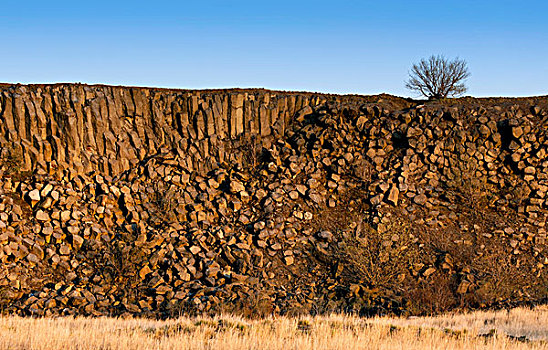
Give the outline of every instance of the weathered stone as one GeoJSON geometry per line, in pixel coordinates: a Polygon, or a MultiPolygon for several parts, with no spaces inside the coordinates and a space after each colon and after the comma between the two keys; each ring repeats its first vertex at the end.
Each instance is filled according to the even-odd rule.
{"type": "Polygon", "coordinates": [[[459,285],[456,291],[459,294],[463,294],[467,293],[469,288],[471,285],[471,283],[469,281],[463,280],[459,285]]]}
{"type": "Polygon", "coordinates": [[[388,195],[388,201],[394,205],[398,206],[399,194],[399,190],[396,186],[392,186],[388,195]]]}
{"type": "Polygon", "coordinates": [[[517,126],[513,127],[512,128],[512,135],[517,139],[519,139],[523,134],[523,129],[521,127],[517,126]]]}
{"type": "Polygon", "coordinates": [[[436,272],[436,269],[432,267],[428,268],[423,272],[423,274],[426,278],[427,277],[431,276],[432,274],[436,272]]]}
{"type": "Polygon", "coordinates": [[[37,264],[41,261],[40,260],[35,254],[31,253],[29,254],[28,254],[26,258],[28,258],[26,259],[32,263],[37,264]]]}
{"type": "Polygon", "coordinates": [[[235,193],[235,194],[245,191],[245,187],[241,182],[234,180],[233,179],[230,183],[230,189],[231,193],[235,193]]]}
{"type": "Polygon", "coordinates": [[[536,168],[531,166],[529,166],[524,169],[524,173],[530,175],[534,175],[536,172],[536,168]]]}
{"type": "Polygon", "coordinates": [[[40,193],[38,189],[35,189],[29,192],[29,197],[32,203],[32,205],[40,201],[41,197],[40,198],[40,193]]]}
{"type": "Polygon", "coordinates": [[[425,194],[420,194],[416,196],[413,199],[414,202],[419,205],[425,205],[428,199],[425,194]]]}
{"type": "Polygon", "coordinates": [[[332,240],[333,238],[333,234],[329,231],[321,231],[318,233],[318,237],[327,240],[332,240]]]}
{"type": "Polygon", "coordinates": [[[284,258],[285,264],[289,266],[289,265],[293,265],[294,263],[294,257],[292,256],[285,256],[284,258]]]}
{"type": "Polygon", "coordinates": [[[71,217],[71,212],[69,210],[65,210],[60,213],[60,220],[63,222],[69,221],[71,217]]]}
{"type": "Polygon", "coordinates": [[[139,272],[139,276],[141,280],[144,280],[146,276],[152,272],[152,271],[148,265],[146,265],[140,269],[139,272]]]}
{"type": "Polygon", "coordinates": [[[50,219],[49,215],[45,212],[41,210],[38,210],[35,215],[37,220],[42,221],[49,221],[50,219]]]}
{"type": "Polygon", "coordinates": [[[43,198],[49,195],[53,188],[53,185],[49,184],[47,184],[41,189],[40,194],[40,196],[43,198]]]}
{"type": "Polygon", "coordinates": [[[84,242],[84,238],[76,234],[73,234],[72,237],[72,244],[74,249],[76,250],[80,249],[82,245],[84,242]]]}

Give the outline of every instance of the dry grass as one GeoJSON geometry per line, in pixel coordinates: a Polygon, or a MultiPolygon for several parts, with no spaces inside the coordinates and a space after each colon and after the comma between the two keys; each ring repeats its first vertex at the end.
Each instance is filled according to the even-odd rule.
{"type": "Polygon", "coordinates": [[[321,317],[288,318],[281,317],[251,320],[230,316],[187,318],[164,321],[141,319],[89,318],[24,318],[13,316],[3,317],[0,321],[0,348],[5,349],[306,349],[527,349],[548,349],[548,307],[531,310],[518,308],[511,311],[486,312],[425,318],[379,318],[367,319],[349,316],[336,315],[321,317]]]}

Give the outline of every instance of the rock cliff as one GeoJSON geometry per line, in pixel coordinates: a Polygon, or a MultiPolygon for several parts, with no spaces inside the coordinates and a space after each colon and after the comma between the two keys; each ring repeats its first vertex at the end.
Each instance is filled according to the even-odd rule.
{"type": "Polygon", "coordinates": [[[98,171],[105,175],[115,176],[135,166],[138,162],[156,154],[162,149],[176,149],[180,156],[187,157],[187,169],[201,172],[210,170],[220,163],[233,161],[227,151],[227,142],[253,136],[267,143],[277,136],[282,136],[296,112],[307,106],[314,107],[329,101],[359,101],[360,97],[299,93],[289,93],[257,90],[190,91],[144,88],[61,84],[57,85],[4,86],[0,94],[0,114],[2,118],[0,144],[15,147],[23,157],[22,170],[62,174],[64,170],[77,174],[98,171]]]}
{"type": "Polygon", "coordinates": [[[45,316],[59,314],[173,316],[179,313],[236,311],[251,315],[286,313],[345,311],[367,314],[384,313],[422,314],[466,307],[480,307],[545,301],[548,294],[546,227],[548,212],[548,99],[544,97],[516,99],[460,99],[422,103],[390,96],[347,96],[253,90],[225,90],[195,91],[62,84],[56,85],[0,86],[0,300],[4,311],[45,316]]]}

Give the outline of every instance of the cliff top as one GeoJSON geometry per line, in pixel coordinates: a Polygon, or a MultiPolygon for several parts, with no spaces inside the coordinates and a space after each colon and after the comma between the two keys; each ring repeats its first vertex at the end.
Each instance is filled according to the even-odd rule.
{"type": "Polygon", "coordinates": [[[481,105],[486,106],[520,104],[525,103],[529,104],[548,105],[548,95],[520,97],[477,97],[469,96],[445,99],[440,101],[431,101],[424,99],[420,99],[408,98],[384,93],[373,95],[349,94],[342,94],[307,91],[275,90],[264,88],[238,88],[240,87],[228,88],[195,89],[175,88],[170,88],[143,86],[133,86],[98,84],[72,83],[51,83],[29,84],[0,83],[0,88],[6,89],[24,86],[31,88],[48,88],[70,86],[86,86],[92,88],[124,88],[155,91],[159,92],[188,93],[196,92],[205,93],[262,93],[269,92],[277,94],[296,94],[308,96],[319,95],[329,97],[350,97],[363,98],[365,103],[389,102],[409,108],[422,104],[440,104],[448,106],[472,106],[481,105]]]}

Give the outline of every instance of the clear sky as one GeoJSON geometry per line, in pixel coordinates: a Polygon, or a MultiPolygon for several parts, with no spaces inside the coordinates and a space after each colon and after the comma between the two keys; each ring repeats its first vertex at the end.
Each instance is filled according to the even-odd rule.
{"type": "Polygon", "coordinates": [[[513,96],[548,95],[548,1],[442,1],[325,1],[321,0],[309,1],[218,1],[214,0],[172,1],[118,1],[114,0],[66,1],[2,0],[0,8],[0,81],[25,83],[76,82],[185,88],[260,87],[283,90],[302,90],[341,93],[375,94],[383,92],[403,96],[417,96],[403,87],[412,63],[432,54],[442,54],[449,58],[458,56],[468,62],[471,75],[467,82],[471,96],[513,96]]]}

